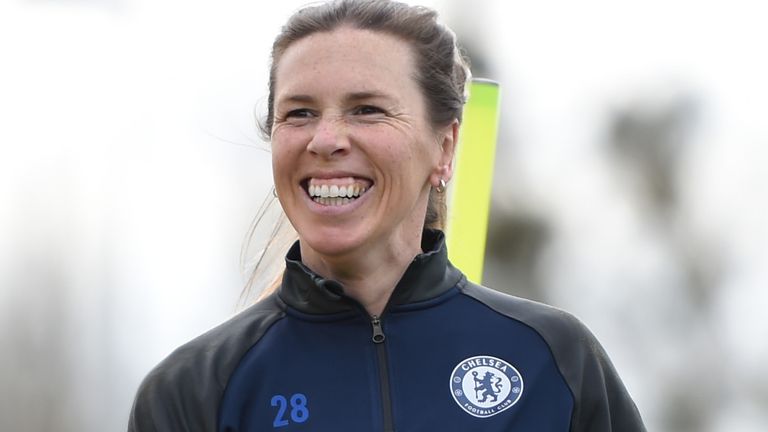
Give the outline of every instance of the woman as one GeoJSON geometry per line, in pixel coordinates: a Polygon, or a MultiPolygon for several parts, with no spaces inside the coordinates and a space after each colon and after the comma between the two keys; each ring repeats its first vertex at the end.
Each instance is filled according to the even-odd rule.
{"type": "Polygon", "coordinates": [[[274,44],[266,127],[271,137],[276,195],[300,238],[287,254],[285,272],[279,290],[228,322],[175,351],[148,376],[140,388],[130,418],[129,431],[259,431],[272,429],[326,431],[633,431],[645,430],[635,407],[602,349],[585,327],[568,314],[543,305],[508,296],[471,283],[447,261],[442,232],[427,228],[440,225],[443,215],[440,196],[452,175],[452,160],[461,118],[467,69],[458,53],[452,32],[437,23],[434,11],[393,2],[342,0],[298,11],[288,22],[274,44]]]}

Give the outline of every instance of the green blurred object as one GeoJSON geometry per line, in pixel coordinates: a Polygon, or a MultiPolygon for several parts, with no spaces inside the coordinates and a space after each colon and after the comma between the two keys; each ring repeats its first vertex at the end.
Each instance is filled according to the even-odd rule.
{"type": "Polygon", "coordinates": [[[467,275],[468,279],[478,284],[482,282],[482,278],[495,153],[498,132],[500,89],[498,82],[482,79],[473,79],[470,84],[469,98],[465,107],[464,114],[455,161],[454,174],[448,193],[448,220],[446,229],[449,255],[451,262],[467,275]]]}

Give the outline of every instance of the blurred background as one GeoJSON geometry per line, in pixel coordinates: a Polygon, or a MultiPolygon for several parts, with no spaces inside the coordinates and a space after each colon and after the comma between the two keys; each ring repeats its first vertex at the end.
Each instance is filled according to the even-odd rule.
{"type": "MultiPolygon", "coordinates": [[[[501,127],[496,162],[485,285],[567,309],[583,320],[603,342],[652,431],[756,432],[768,430],[768,204],[768,121],[764,119],[768,99],[767,6],[763,1],[730,0],[436,1],[417,2],[438,9],[472,58],[474,75],[498,80],[503,86],[501,127]]],[[[304,1],[261,2],[241,0],[190,2],[167,0],[6,0],[0,4],[0,417],[0,431],[124,431],[133,395],[142,377],[172,349],[235,314],[246,276],[240,263],[240,250],[252,220],[271,187],[270,155],[254,124],[265,108],[269,48],[281,25],[304,1]]]]}

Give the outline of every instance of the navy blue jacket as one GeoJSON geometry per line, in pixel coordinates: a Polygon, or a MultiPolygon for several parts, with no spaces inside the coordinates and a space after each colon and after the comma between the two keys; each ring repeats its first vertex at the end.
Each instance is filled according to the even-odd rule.
{"type": "Polygon", "coordinates": [[[129,419],[129,432],[174,431],[246,432],[261,431],[546,431],[632,432],[645,430],[637,410],[603,349],[592,335],[576,318],[555,308],[500,293],[471,283],[448,262],[442,232],[425,230],[422,254],[416,257],[396,287],[382,317],[372,317],[335,282],[318,276],[301,263],[299,244],[295,244],[286,258],[286,270],[280,290],[227,322],[176,350],[149,374],[140,387],[129,419]]]}

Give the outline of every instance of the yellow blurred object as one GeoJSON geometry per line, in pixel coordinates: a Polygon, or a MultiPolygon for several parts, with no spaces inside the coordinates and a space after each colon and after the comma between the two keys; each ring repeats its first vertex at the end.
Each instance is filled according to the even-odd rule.
{"type": "Polygon", "coordinates": [[[498,128],[500,91],[499,84],[493,81],[481,79],[475,79],[470,83],[469,98],[464,110],[464,114],[455,161],[454,175],[448,193],[448,219],[446,231],[448,246],[449,258],[454,265],[467,275],[468,279],[476,283],[481,283],[483,270],[495,152],[498,128]]]}

